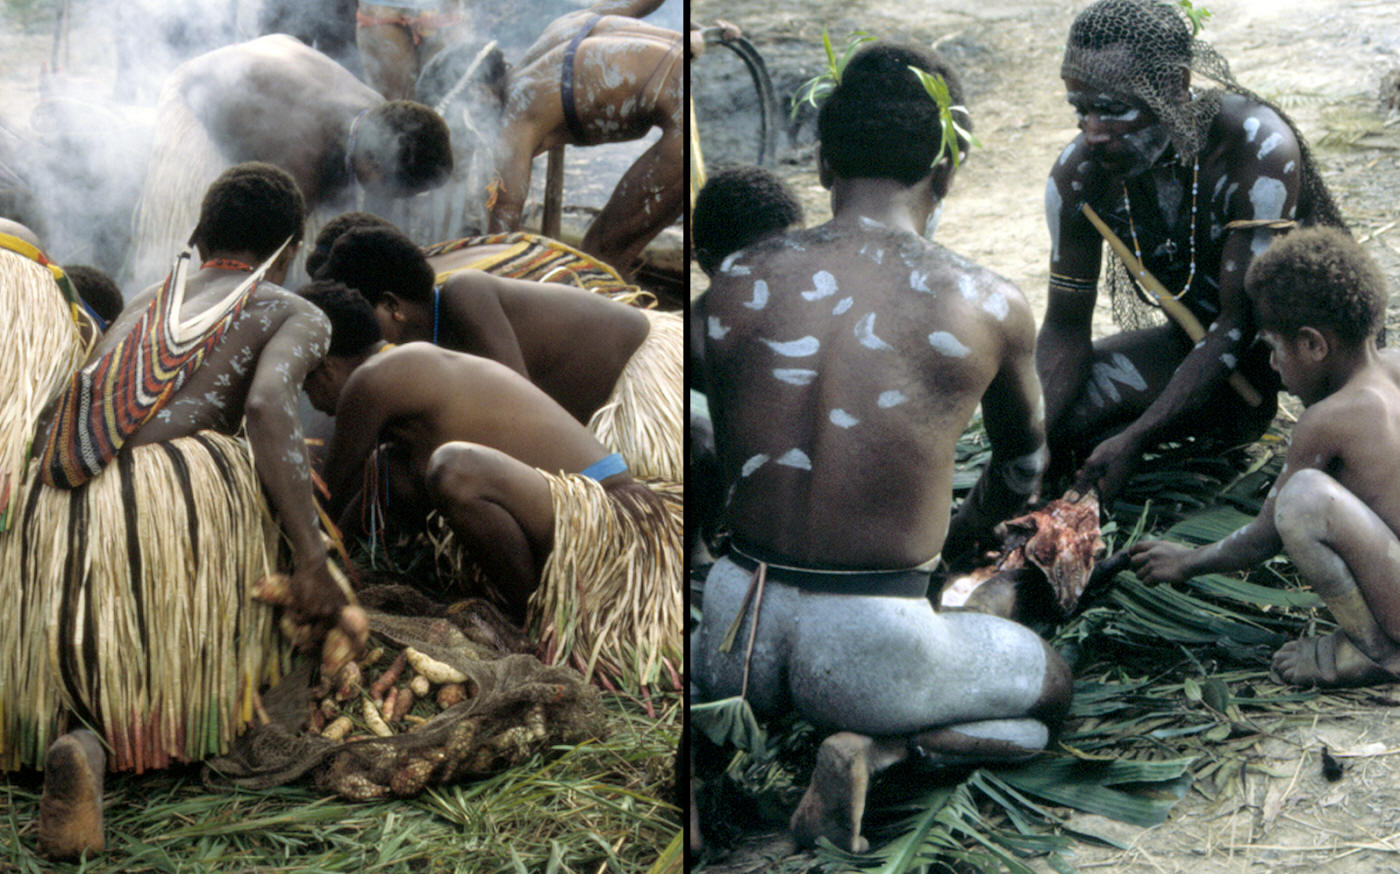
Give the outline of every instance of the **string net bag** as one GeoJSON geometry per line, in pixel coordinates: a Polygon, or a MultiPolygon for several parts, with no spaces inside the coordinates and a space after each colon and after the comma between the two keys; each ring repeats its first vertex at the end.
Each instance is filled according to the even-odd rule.
{"type": "MultiPolygon", "coordinates": [[[[313,691],[313,665],[306,659],[261,698],[269,721],[241,735],[227,755],[207,760],[202,777],[207,787],[216,791],[236,787],[258,790],[307,778],[320,790],[354,800],[414,796],[430,786],[488,777],[552,749],[602,735],[604,719],[599,693],[570,667],[544,665],[535,657],[518,651],[529,645],[522,632],[487,603],[474,599],[445,606],[404,586],[372,586],[358,593],[370,620],[371,646],[401,651],[411,647],[465,676],[465,699],[414,725],[401,727],[388,736],[376,736],[359,729],[342,741],[308,730],[308,715],[324,691],[313,691]]],[[[366,686],[386,662],[382,660],[363,674],[366,686]]],[[[344,703],[347,712],[359,712],[356,698],[344,703]]]]}
{"type": "MultiPolygon", "coordinates": [[[[1201,151],[1225,93],[1233,93],[1269,107],[1288,125],[1299,145],[1301,156],[1301,185],[1297,213],[1300,224],[1325,224],[1347,229],[1336,204],[1322,180],[1305,139],[1291,118],[1277,106],[1236,82],[1226,61],[1212,46],[1194,36],[1192,25],[1181,6],[1162,0],[1100,0],[1080,12],[1071,26],[1061,69],[1061,77],[1078,79],[1101,91],[1132,98],[1146,105],[1165,127],[1175,151],[1176,160],[1189,167],[1201,151]],[[1215,82],[1214,87],[1194,88],[1183,95],[1183,71],[1215,82]]],[[[1107,259],[1106,275],[1115,321],[1127,330],[1165,323],[1159,308],[1134,283],[1117,257],[1107,259]]]]}

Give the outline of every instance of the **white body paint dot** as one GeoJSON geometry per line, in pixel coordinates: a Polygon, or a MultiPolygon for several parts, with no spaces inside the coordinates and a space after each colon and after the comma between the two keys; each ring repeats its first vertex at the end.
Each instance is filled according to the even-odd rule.
{"type": "Polygon", "coordinates": [[[853,297],[847,297],[840,300],[833,309],[833,315],[841,315],[850,310],[853,305],[854,300],[853,297]]]}
{"type": "Polygon", "coordinates": [[[753,310],[761,310],[765,308],[769,299],[769,289],[766,281],[760,279],[754,282],[753,291],[753,296],[751,300],[743,303],[743,306],[753,310]]]}
{"type": "Polygon", "coordinates": [[[776,464],[802,470],[811,470],[811,462],[806,453],[799,449],[795,448],[785,453],[775,461],[776,464]]]}
{"type": "Polygon", "coordinates": [[[946,356],[958,358],[965,357],[971,353],[970,348],[961,343],[953,334],[944,331],[932,332],[928,337],[928,341],[935,350],[946,356]]]}
{"type": "Polygon", "coordinates": [[[835,425],[842,428],[850,428],[857,424],[861,421],[842,409],[838,408],[832,410],[829,415],[829,420],[835,425]]]}
{"type": "Polygon", "coordinates": [[[870,313],[860,319],[854,329],[854,335],[861,345],[867,348],[875,350],[888,350],[893,348],[874,334],[875,313],[870,313]]]}
{"type": "Polygon", "coordinates": [[[707,319],[708,330],[707,331],[708,335],[711,339],[720,340],[728,333],[730,329],[722,324],[717,316],[709,316],[707,319]]]}
{"type": "Polygon", "coordinates": [[[880,394],[877,399],[877,405],[881,408],[891,408],[900,405],[908,400],[907,396],[898,390],[888,390],[880,394]]]}
{"type": "Polygon", "coordinates": [[[815,378],[818,373],[813,369],[790,368],[774,368],[773,373],[774,377],[785,383],[801,386],[809,385],[815,378]]]}
{"type": "Polygon", "coordinates": [[[770,456],[760,453],[751,457],[742,465],[740,473],[741,477],[748,477],[765,463],[770,460],[770,456]]]}
{"type": "Polygon", "coordinates": [[[814,289],[802,292],[802,296],[809,301],[821,299],[835,294],[837,290],[837,283],[833,275],[826,271],[818,271],[813,277],[814,289]]]}
{"type": "Polygon", "coordinates": [[[761,340],[776,354],[786,357],[807,357],[816,354],[820,348],[820,342],[814,336],[805,336],[797,340],[782,342],[773,341],[765,339],[761,340]]]}

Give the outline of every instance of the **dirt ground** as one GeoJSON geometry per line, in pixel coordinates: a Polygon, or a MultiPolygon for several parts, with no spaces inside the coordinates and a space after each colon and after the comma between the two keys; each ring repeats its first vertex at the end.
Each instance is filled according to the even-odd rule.
{"type": "MultiPolygon", "coordinates": [[[[781,99],[825,65],[820,39],[825,25],[838,48],[854,31],[936,45],[961,69],[977,134],[983,143],[960,172],[945,207],[937,240],[1001,273],[1022,288],[1038,317],[1044,313],[1048,256],[1042,197],[1048,169],[1076,129],[1057,73],[1066,32],[1081,3],[1017,0],[947,0],[933,5],[894,0],[815,0],[801,5],[747,0],[693,0],[690,19],[705,26],[719,17],[737,24],[762,53],[781,99]]],[[[1143,830],[1076,813],[1070,823],[1109,835],[1131,847],[1127,852],[1082,844],[1073,862],[1082,870],[1221,873],[1306,870],[1325,865],[1328,872],[1400,872],[1400,711],[1384,696],[1376,704],[1344,712],[1318,713],[1274,727],[1273,736],[1254,745],[1242,787],[1214,802],[1193,790],[1165,825],[1143,830]],[[1347,766],[1342,780],[1330,784],[1321,776],[1320,755],[1324,745],[1347,766]]],[[[1381,99],[1384,81],[1394,101],[1400,63],[1400,5],[1390,0],[1206,0],[1213,15],[1202,34],[1228,59],[1239,82],[1284,107],[1304,132],[1352,230],[1385,270],[1394,292],[1400,284],[1400,116],[1381,99]]],[[[749,77],[735,56],[714,46],[692,65],[692,85],[707,167],[755,161],[757,117],[749,77]]],[[[776,171],[797,191],[812,225],[829,218],[828,200],[813,171],[812,114],[804,113],[796,130],[783,133],[776,171]]],[[[760,835],[704,869],[714,871],[803,870],[780,835],[760,835]]],[[[1100,335],[1113,329],[1106,303],[1102,298],[1094,325],[1100,335]]],[[[1393,296],[1387,321],[1392,338],[1400,321],[1400,305],[1393,296]]],[[[692,268],[692,295],[705,287],[704,276],[692,268]]]]}

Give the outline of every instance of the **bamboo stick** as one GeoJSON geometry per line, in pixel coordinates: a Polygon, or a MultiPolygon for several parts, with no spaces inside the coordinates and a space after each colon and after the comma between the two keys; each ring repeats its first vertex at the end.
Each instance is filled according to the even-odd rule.
{"type": "MultiPolygon", "coordinates": [[[[1086,202],[1081,210],[1127,267],[1129,273],[1150,293],[1155,297],[1164,310],[1187,334],[1194,343],[1205,336],[1206,331],[1194,314],[1170,294],[1086,202]]],[[[1231,386],[1252,408],[1262,404],[1262,395],[1237,371],[1232,371],[1228,379],[1231,386]]]]}

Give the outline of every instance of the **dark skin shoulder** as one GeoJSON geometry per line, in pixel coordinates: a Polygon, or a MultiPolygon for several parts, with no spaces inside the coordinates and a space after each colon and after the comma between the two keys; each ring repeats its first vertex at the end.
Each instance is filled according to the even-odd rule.
{"type": "Polygon", "coordinates": [[[526,377],[583,423],[607,400],[624,367],[650,331],[648,319],[635,308],[566,286],[505,278],[470,270],[454,274],[442,287],[443,322],[440,342],[449,348],[498,361],[526,377]]]}

